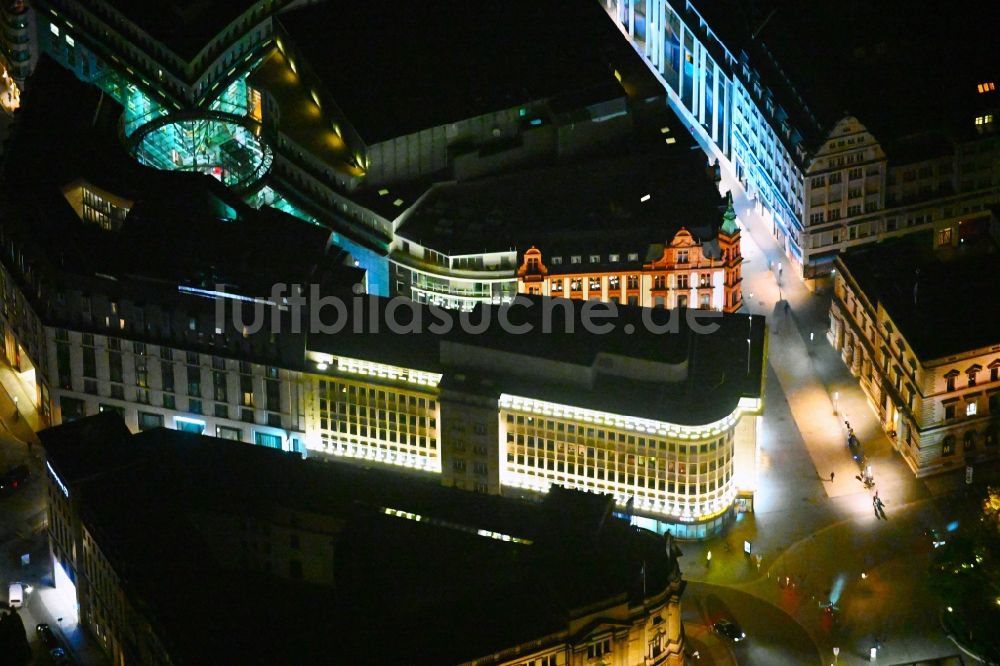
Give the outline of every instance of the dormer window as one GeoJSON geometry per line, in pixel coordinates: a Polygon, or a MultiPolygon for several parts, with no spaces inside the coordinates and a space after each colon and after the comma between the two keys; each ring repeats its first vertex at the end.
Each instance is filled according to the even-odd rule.
{"type": "Polygon", "coordinates": [[[638,253],[629,253],[628,256],[628,261],[638,261],[639,257],[638,258],[638,253]]]}
{"type": "Polygon", "coordinates": [[[578,255],[575,255],[571,256],[571,263],[574,264],[578,264],[582,263],[582,257],[578,255]]]}
{"type": "Polygon", "coordinates": [[[978,372],[983,369],[981,365],[975,364],[969,368],[965,371],[967,375],[968,379],[968,386],[971,387],[976,385],[978,372]]]}
{"type": "Polygon", "coordinates": [[[620,257],[618,254],[610,254],[608,260],[611,263],[616,263],[619,261],[620,257]]]}
{"type": "Polygon", "coordinates": [[[551,263],[554,265],[561,265],[562,263],[562,257],[560,256],[553,256],[551,259],[551,263]]]}
{"type": "Polygon", "coordinates": [[[600,263],[600,255],[590,255],[589,258],[590,263],[600,263]]]}
{"type": "Polygon", "coordinates": [[[677,262],[683,264],[688,263],[688,250],[679,250],[677,253],[677,262]]]}
{"type": "Polygon", "coordinates": [[[946,383],[946,390],[950,392],[955,390],[955,380],[958,375],[958,371],[953,369],[945,375],[946,383]]]}

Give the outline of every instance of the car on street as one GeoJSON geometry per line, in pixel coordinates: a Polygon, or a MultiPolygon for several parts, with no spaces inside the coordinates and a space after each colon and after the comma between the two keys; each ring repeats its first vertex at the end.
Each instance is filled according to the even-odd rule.
{"type": "Polygon", "coordinates": [[[18,465],[11,468],[0,477],[0,493],[5,494],[13,491],[22,486],[29,476],[29,468],[25,465],[18,465]]]}
{"type": "Polygon", "coordinates": [[[714,623],[713,628],[715,632],[735,642],[739,642],[746,639],[746,635],[737,623],[725,619],[714,623]]]}
{"type": "Polygon", "coordinates": [[[36,632],[41,643],[46,649],[50,649],[58,647],[58,642],[53,632],[48,624],[44,623],[36,624],[36,632]]]}
{"type": "Polygon", "coordinates": [[[24,589],[22,584],[18,582],[14,582],[9,585],[8,592],[8,605],[12,608],[22,608],[24,601],[24,589]]]}
{"type": "Polygon", "coordinates": [[[946,542],[939,531],[934,528],[928,528],[924,530],[924,535],[929,538],[934,548],[938,548],[946,544],[946,542]]]}
{"type": "Polygon", "coordinates": [[[56,647],[51,649],[49,653],[52,662],[58,666],[67,666],[72,664],[73,662],[62,647],[56,647]]]}

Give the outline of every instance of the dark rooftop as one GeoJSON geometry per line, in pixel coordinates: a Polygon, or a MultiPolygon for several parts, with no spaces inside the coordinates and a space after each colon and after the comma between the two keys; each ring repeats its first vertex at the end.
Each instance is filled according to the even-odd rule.
{"type": "Polygon", "coordinates": [[[37,261],[44,261],[59,273],[83,275],[100,274],[211,288],[218,282],[266,296],[275,282],[300,283],[337,279],[348,285],[358,281],[357,270],[342,265],[347,258],[329,245],[330,231],[271,208],[253,209],[214,178],[201,174],[161,171],[142,166],[124,152],[116,130],[121,107],[46,57],[39,63],[6,151],[0,190],[9,203],[4,212],[6,231],[24,234],[37,249],[37,261]],[[119,232],[109,232],[80,220],[63,193],[63,187],[81,181],[135,202],[119,232]]]}
{"type": "Polygon", "coordinates": [[[437,185],[404,219],[398,230],[398,236],[451,256],[516,249],[521,253],[533,245],[542,250],[545,256],[600,253],[604,250],[639,252],[643,260],[650,244],[668,242],[682,226],[704,240],[715,237],[725,207],[702,151],[694,149],[679,122],[670,128],[678,143],[624,156],[553,166],[475,181],[437,185]]]}
{"type": "Polygon", "coordinates": [[[131,464],[83,478],[64,479],[78,499],[83,520],[124,584],[131,603],[141,608],[177,663],[307,663],[328,660],[333,645],[338,659],[370,664],[456,663],[565,629],[573,609],[600,607],[626,598],[641,603],[643,565],[650,595],[664,588],[676,573],[674,558],[665,556],[664,540],[611,516],[611,498],[555,489],[541,504],[464,492],[398,473],[310,461],[260,447],[162,429],[115,438],[103,432],[111,417],[98,416],[103,428],[86,430],[78,422],[44,432],[47,459],[60,471],[74,468],[88,455],[102,460],[126,448],[133,452],[131,464]],[[285,508],[337,519],[333,586],[292,581],[249,570],[234,558],[220,560],[212,543],[218,533],[198,527],[200,517],[219,514],[269,524],[285,508]],[[482,537],[479,529],[519,538],[519,542],[482,537]],[[387,508],[421,516],[419,522],[385,514],[387,508]],[[370,649],[393,626],[393,640],[370,649]]]}
{"type": "Polygon", "coordinates": [[[626,94],[613,77],[614,68],[644,81],[652,78],[632,49],[605,14],[600,3],[569,0],[484,0],[412,2],[397,0],[370,0],[363,2],[320,2],[280,14],[279,20],[365,142],[372,143],[533,101],[594,89],[600,100],[607,99],[608,82],[616,84],[618,97],[626,94]]]}
{"type": "Polygon", "coordinates": [[[390,330],[386,313],[387,300],[371,297],[362,300],[363,307],[349,313],[347,324],[336,334],[308,336],[307,350],[445,374],[442,386],[511,394],[604,411],[686,425],[705,424],[729,415],[743,397],[760,398],[765,349],[765,329],[762,317],[702,311],[654,310],[617,305],[618,318],[594,316],[593,323],[615,325],[612,331],[590,332],[584,325],[584,307],[601,310],[604,306],[578,301],[525,296],[505,313],[507,324],[502,324],[499,306],[480,306],[466,318],[475,324],[486,321],[486,329],[478,333],[463,332],[457,312],[434,314],[430,308],[413,303],[405,308],[396,308],[392,317],[406,332],[390,330]],[[687,363],[686,374],[678,381],[610,369],[600,360],[608,355],[674,366],[687,363]],[[542,370],[543,362],[552,362],[569,372],[571,365],[592,378],[589,383],[567,380],[568,375],[542,370]],[[354,332],[354,318],[368,320],[368,308],[376,308],[379,331],[354,332]],[[449,332],[437,334],[428,329],[442,316],[450,316],[453,326],[449,332]],[[712,332],[697,334],[685,314],[700,317],[694,324],[717,326],[712,332]],[[529,327],[524,334],[509,334],[510,326],[529,327]],[[448,342],[462,347],[442,348],[448,342]],[[677,322],[672,330],[665,324],[677,322]],[[665,330],[656,330],[648,322],[665,330]]]}
{"type": "Polygon", "coordinates": [[[1000,69],[1000,52],[981,26],[1000,24],[1000,3],[977,0],[957,0],[946,5],[916,6],[909,0],[855,0],[812,2],[805,11],[800,0],[704,0],[694,3],[737,55],[742,46],[751,54],[751,65],[764,71],[766,85],[776,85],[766,70],[772,66],[761,53],[761,41],[827,130],[843,115],[855,115],[890,151],[894,140],[935,129],[946,129],[960,138],[973,135],[978,83],[997,80],[1000,69]]]}
{"type": "Polygon", "coordinates": [[[254,4],[254,0],[158,0],[154,2],[130,0],[106,0],[109,4],[148,34],[168,47],[184,60],[191,60],[212,39],[254,4]]]}
{"type": "Polygon", "coordinates": [[[883,307],[920,360],[926,362],[989,346],[1000,344],[1000,308],[996,307],[996,276],[1000,268],[1000,254],[994,246],[982,244],[945,251],[934,250],[931,235],[922,233],[908,235],[894,241],[865,246],[841,255],[839,260],[869,299],[883,307]]]}

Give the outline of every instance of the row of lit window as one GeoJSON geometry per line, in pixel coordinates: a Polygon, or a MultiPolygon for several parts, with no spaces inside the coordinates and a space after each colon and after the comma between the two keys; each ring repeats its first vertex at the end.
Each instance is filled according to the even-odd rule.
{"type": "Polygon", "coordinates": [[[321,419],[319,428],[325,433],[340,433],[341,435],[365,438],[383,447],[392,444],[406,444],[419,447],[437,449],[437,440],[435,436],[420,435],[410,432],[406,432],[384,427],[354,423],[348,423],[341,421],[336,423],[321,419]]]}
{"type": "Polygon", "coordinates": [[[708,454],[725,447],[726,437],[720,437],[709,442],[693,443],[682,443],[638,435],[631,433],[609,430],[560,421],[549,420],[520,415],[516,416],[508,413],[506,417],[508,437],[506,441],[521,444],[529,442],[548,440],[558,440],[562,443],[591,443],[602,447],[606,441],[610,445],[617,443],[620,449],[626,446],[642,449],[666,451],[684,456],[698,454],[708,454]]]}
{"type": "Polygon", "coordinates": [[[328,410],[322,403],[320,407],[320,416],[323,421],[329,419],[332,423],[339,420],[360,423],[376,423],[387,424],[391,428],[396,428],[398,423],[399,429],[406,430],[408,424],[410,429],[437,429],[437,418],[397,411],[370,408],[342,403],[337,403],[328,410]]]}
{"type": "Polygon", "coordinates": [[[321,400],[321,409],[326,400],[372,406],[397,405],[402,409],[408,406],[412,410],[418,409],[423,410],[435,411],[437,407],[435,399],[417,395],[390,390],[372,388],[364,385],[332,381],[320,380],[318,394],[321,400]]]}
{"type": "Polygon", "coordinates": [[[683,495],[687,492],[694,493],[694,488],[701,487],[701,493],[710,492],[722,487],[732,478],[731,465],[721,468],[719,474],[683,477],[658,475],[653,475],[642,470],[616,470],[558,462],[522,456],[517,456],[515,461],[511,461],[512,455],[508,453],[508,468],[514,471],[525,473],[555,473],[579,480],[587,478],[603,482],[623,484],[674,493],[676,484],[677,492],[683,495]]]}
{"type": "Polygon", "coordinates": [[[616,481],[614,473],[607,473],[606,477],[602,470],[595,470],[593,474],[589,473],[585,477],[581,475],[563,475],[563,473],[536,469],[526,466],[508,465],[508,471],[514,474],[547,479],[571,488],[595,488],[602,491],[642,495],[682,502],[691,497],[707,499],[723,495],[728,485],[728,479],[719,479],[705,480],[698,483],[689,483],[670,481],[640,476],[620,475],[616,481]]]}
{"type": "MultiPolygon", "coordinates": [[[[560,445],[557,452],[551,446],[547,449],[522,446],[508,446],[507,452],[508,460],[516,454],[520,460],[525,455],[530,460],[536,457],[540,460],[566,461],[571,464],[575,463],[610,467],[647,468],[651,470],[659,469],[670,474],[706,474],[723,468],[724,464],[732,459],[732,453],[727,451],[725,456],[720,455],[717,459],[705,460],[698,462],[680,462],[622,453],[608,452],[598,451],[596,457],[592,449],[589,456],[585,458],[582,452],[571,445],[565,453],[560,445]]],[[[524,463],[519,460],[519,465],[524,463]]]]}

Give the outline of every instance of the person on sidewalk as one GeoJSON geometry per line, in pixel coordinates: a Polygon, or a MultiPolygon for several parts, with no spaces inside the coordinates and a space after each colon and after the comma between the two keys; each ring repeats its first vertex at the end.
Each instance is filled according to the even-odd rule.
{"type": "Polygon", "coordinates": [[[831,472],[830,475],[830,482],[833,483],[834,481],[835,476],[835,472],[831,472]]]}

